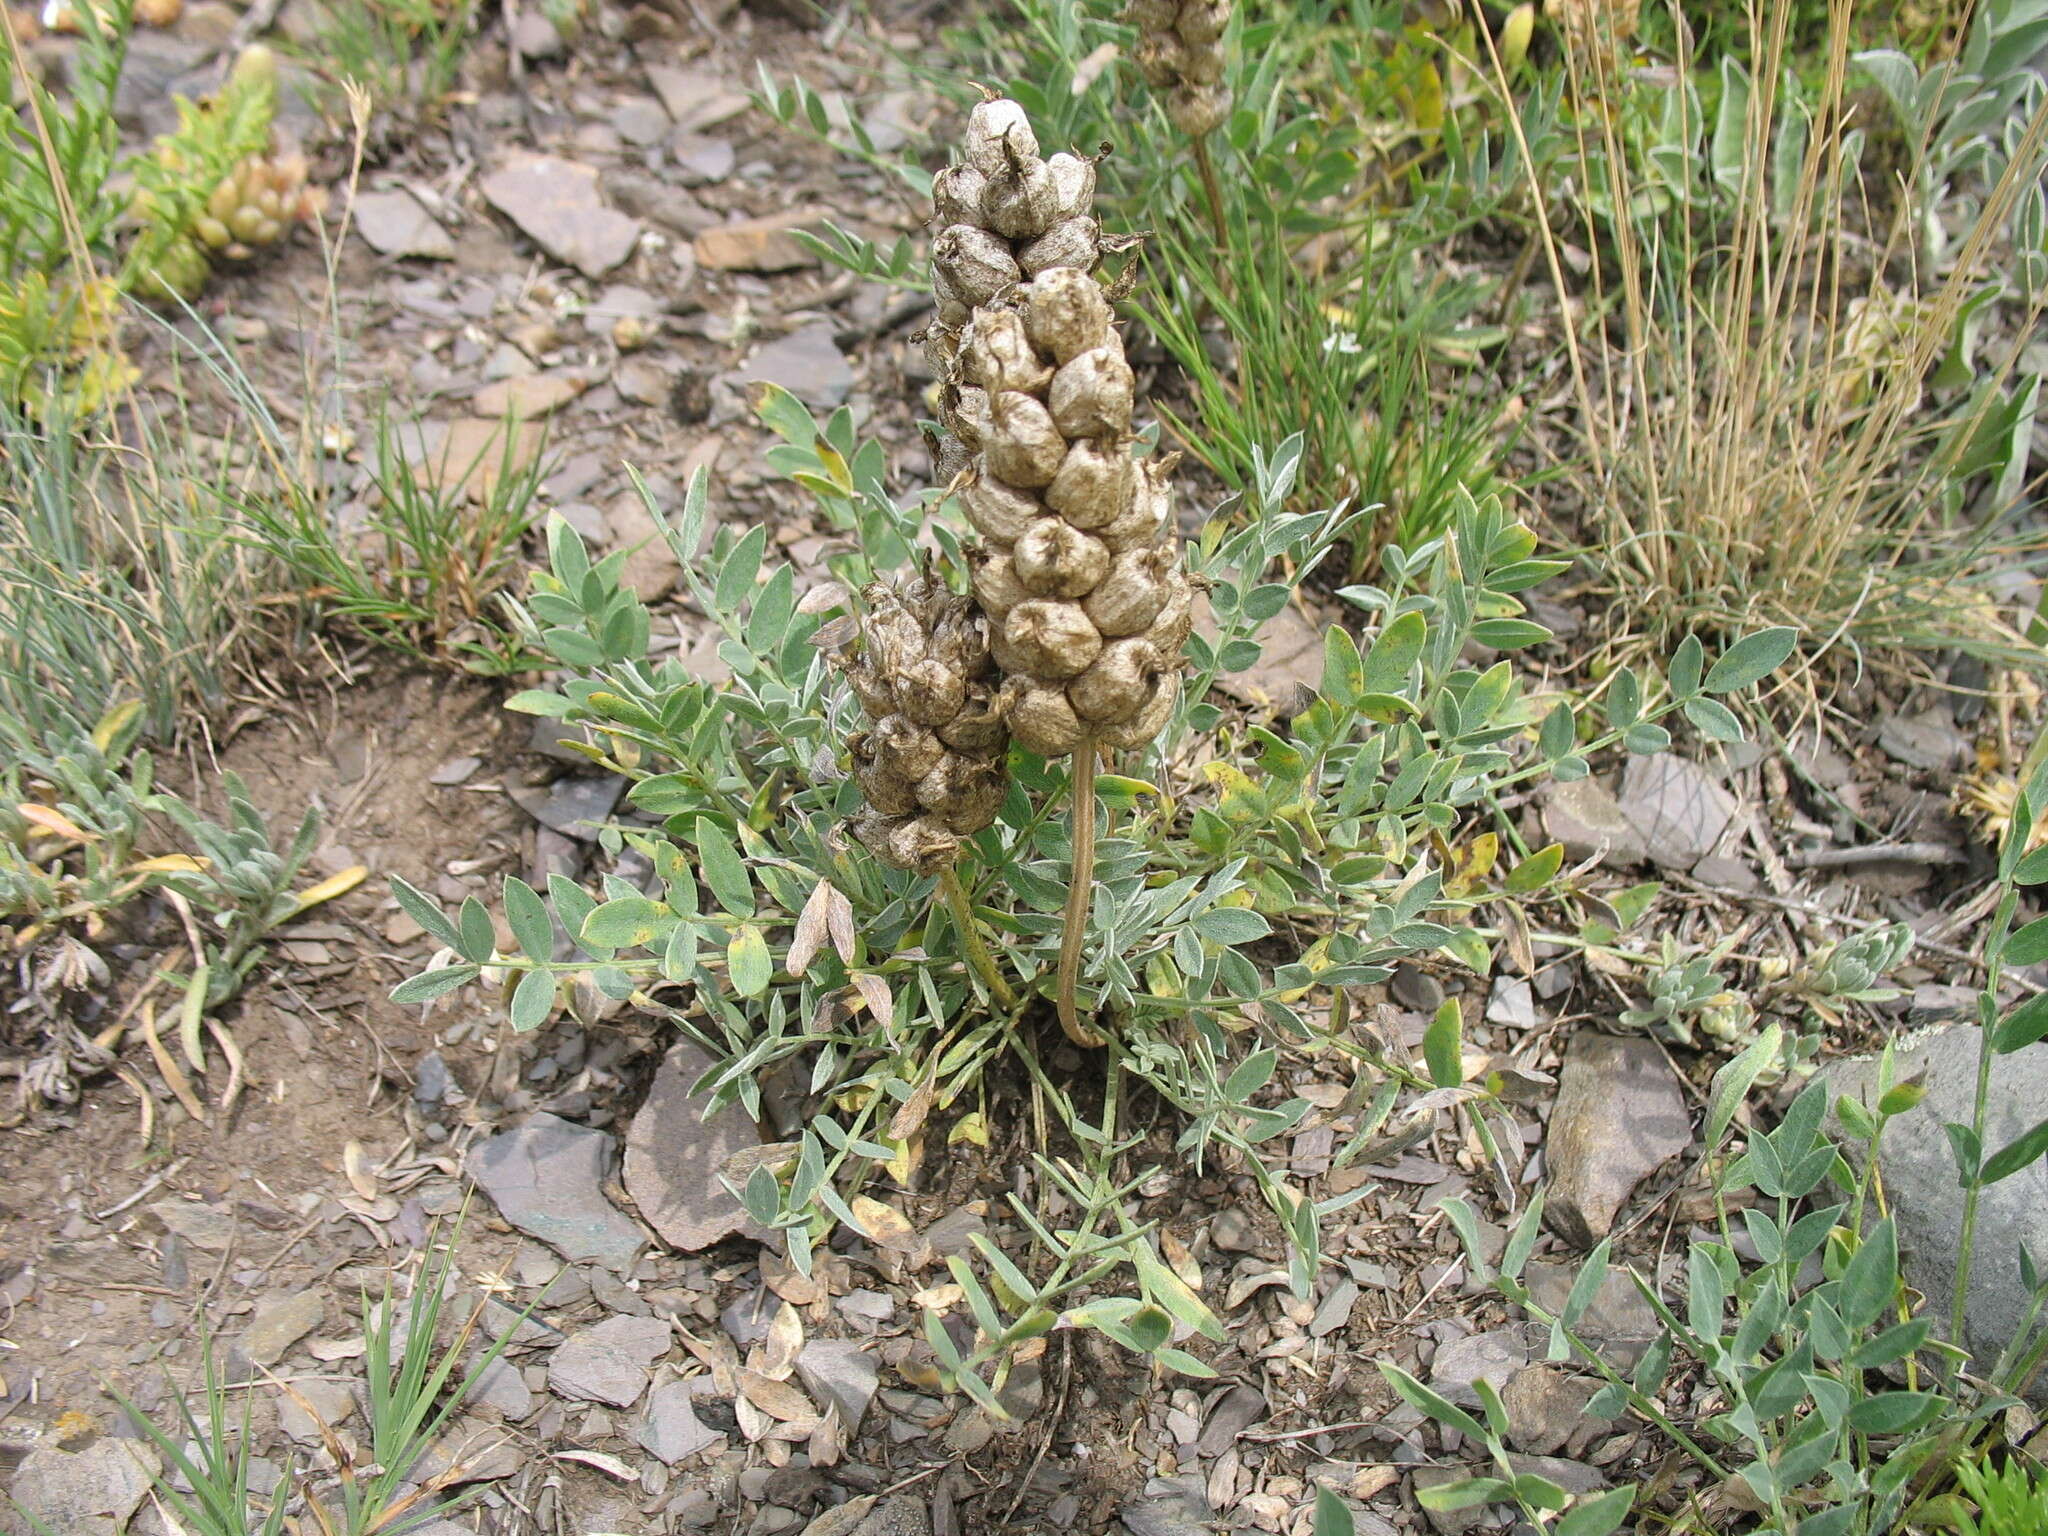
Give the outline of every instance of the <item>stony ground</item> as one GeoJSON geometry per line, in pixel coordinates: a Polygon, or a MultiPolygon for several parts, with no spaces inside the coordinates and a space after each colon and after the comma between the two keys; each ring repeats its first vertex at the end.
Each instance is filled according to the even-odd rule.
{"type": "MultiPolygon", "coordinates": [[[[1412,969],[1357,1002],[1387,1050],[1411,1052],[1446,993],[1461,996],[1471,1049],[1516,1072],[1519,1139],[1498,1168],[1439,1105],[1404,1107],[1362,1156],[1342,1163],[1371,1092],[1330,1059],[1290,1061],[1287,1086],[1317,1106],[1288,1155],[1318,1198],[1365,1191],[1333,1221],[1314,1297],[1291,1296],[1277,1231],[1240,1169],[1175,1169],[1170,1121],[1151,1127],[1164,1170],[1141,1190],[1166,1255],[1230,1321],[1212,1383],[1157,1378],[1097,1340],[1059,1333],[1011,1378],[1005,1426],[936,1391],[919,1314],[974,1231],[1021,1249],[1006,1158],[1030,1131],[1021,1087],[991,1152],[884,1194],[905,1219],[887,1243],[840,1239],[808,1279],[755,1239],[714,1179],[727,1154],[786,1127],[697,1116],[691,1054],[621,1010],[511,1037],[489,997],[465,993],[423,1016],[384,997],[432,948],[382,892],[397,874],[453,905],[513,874],[587,876],[610,868],[593,840],[619,785],[584,775],[483,682],[399,669],[330,641],[343,674],[274,681],[217,727],[218,752],[280,820],[323,807],[322,873],[362,863],[377,877],[297,926],[231,1018],[249,1080],[235,1107],[196,1123],[159,1091],[145,1137],[136,1077],[7,1131],[0,1205],[0,1476],[64,1536],[171,1530],[135,1473],[139,1447],[108,1391],[159,1414],[194,1381],[210,1333],[268,1479],[331,1487],[336,1455],[369,1458],[363,1393],[365,1298],[410,1287],[431,1234],[466,1211],[443,1337],[468,1360],[511,1333],[428,1465],[474,1497],[432,1535],[682,1531],[863,1536],[999,1532],[1305,1531],[1317,1481],[1343,1492],[1372,1536],[1425,1527],[1414,1492],[1469,1457],[1392,1400],[1373,1363],[1393,1359],[1467,1405],[1482,1376],[1505,1390],[1520,1452],[1575,1489],[1679,1477],[1654,1437],[1583,1416],[1590,1382],[1543,1359],[1543,1338],[1469,1278],[1440,1202],[1470,1198],[1495,1244],[1540,1176],[1554,1189],[1531,1287],[1554,1306],[1579,1251],[1606,1234],[1643,1275],[1682,1288],[1678,1254],[1710,1208],[1692,1156],[1701,1087],[1718,1059],[1614,1031],[1630,985],[1572,944],[1529,935],[1491,986],[1412,969]]],[[[847,93],[879,142],[922,133],[934,108],[876,62],[924,43],[916,7],[879,36],[688,1],[601,12],[572,47],[530,3],[491,23],[445,116],[380,118],[328,273],[311,243],[215,286],[204,307],[293,425],[334,426],[358,447],[325,468],[350,495],[367,491],[363,444],[385,385],[427,424],[409,451],[454,478],[518,415],[521,455],[545,455],[544,500],[600,547],[635,547],[650,531],[626,465],[671,503],[694,466],[713,465],[717,516],[767,524],[800,567],[816,566],[832,536],[762,463],[746,385],[773,379],[821,411],[852,402],[910,485],[929,472],[912,425],[924,383],[915,304],[817,266],[787,230],[825,218],[881,236],[916,222],[883,180],[779,131],[747,102],[757,61],[847,93]]],[[[1984,856],[1949,804],[1975,730],[1940,700],[1844,697],[1784,759],[1647,759],[1522,810],[1532,834],[1562,838],[1598,893],[1662,878],[1660,922],[1692,943],[1735,932],[1743,954],[1801,953],[1876,916],[1908,919],[1925,938],[1890,1018],[1916,1024],[1964,1014],[1984,856]]],[[[240,16],[205,0],[143,45],[124,108],[135,131],[160,128],[169,90],[204,88],[240,16]]],[[[1290,613],[1269,669],[1239,686],[1250,707],[1284,706],[1313,660],[1321,614],[1290,613]]],[[[1650,1311],[1619,1277],[1602,1290],[1586,1326],[1625,1365],[1651,1337],[1650,1311]]],[[[664,643],[708,673],[718,665],[698,617],[679,604],[664,643]]],[[[678,570],[645,549],[628,566],[644,596],[669,599],[678,570]]],[[[338,182],[347,160],[314,113],[291,119],[338,182]]],[[[1446,1534],[1507,1523],[1483,1510],[1426,1518],[1446,1534]]],[[[1545,613],[1569,643],[1583,617],[1566,591],[1545,613]]]]}

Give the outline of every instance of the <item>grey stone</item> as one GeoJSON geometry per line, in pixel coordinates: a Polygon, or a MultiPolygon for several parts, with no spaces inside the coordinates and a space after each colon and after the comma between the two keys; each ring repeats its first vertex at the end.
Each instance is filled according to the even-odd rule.
{"type": "Polygon", "coordinates": [[[605,516],[612,546],[629,550],[621,570],[621,583],[646,602],[657,601],[673,591],[683,569],[655,519],[637,490],[621,494],[611,505],[605,516]]]}
{"type": "Polygon", "coordinates": [[[651,1364],[669,1350],[673,1337],[668,1323],[659,1319],[624,1316],[614,1317],[574,1333],[551,1355],[548,1371],[548,1387],[557,1395],[574,1400],[603,1402],[619,1407],[630,1407],[644,1392],[651,1364]]]}
{"type": "Polygon", "coordinates": [[[705,1118],[703,1103],[691,1095],[691,1084],[713,1064],[698,1047],[682,1041],[669,1050],[629,1131],[625,1155],[624,1186],[643,1217],[672,1247],[693,1252],[739,1232],[768,1239],[719,1178],[727,1161],[733,1154],[760,1144],[759,1130],[738,1106],[729,1106],[705,1118]]]}
{"type": "MultiPolygon", "coordinates": [[[[1954,1028],[1905,1037],[1895,1044],[1895,1081],[1921,1079],[1927,1095],[1919,1106],[1889,1123],[1880,1144],[1879,1169],[1897,1228],[1904,1279],[1928,1298],[1925,1314],[1944,1330],[1951,1311],[1961,1240],[1962,1204],[1944,1124],[1972,1122],[1980,1036],[1975,1028],[1954,1028]]],[[[2048,1259],[2048,1162],[2038,1160],[1982,1191],[1963,1342],[1983,1371],[2015,1337],[2029,1305],[2014,1256],[2023,1243],[2039,1262],[2048,1259]]],[[[1983,1146],[1987,1157],[2039,1123],[2048,1097],[2048,1047],[2036,1045],[1992,1059],[1983,1146]]],[[[1878,1060],[1868,1056],[1831,1063],[1820,1075],[1830,1088],[1875,1108],[1878,1060]]],[[[2048,1378],[2037,1377],[2028,1395],[2037,1406],[2048,1407],[2048,1378]]],[[[1862,1144],[1848,1140],[1843,1150],[1854,1159],[1862,1144]]]]}
{"type": "Polygon", "coordinates": [[[623,1273],[644,1246],[639,1228],[606,1200],[602,1187],[616,1144],[613,1136],[537,1111],[519,1126],[494,1135],[472,1147],[465,1164],[469,1176],[490,1196],[506,1220],[530,1235],[542,1239],[572,1261],[593,1261],[623,1273]]]}
{"type": "MultiPolygon", "coordinates": [[[[1428,1525],[1441,1536],[1464,1536],[1468,1533],[1494,1524],[1487,1505],[1477,1504],[1455,1509],[1440,1509],[1423,1506],[1428,1525]]],[[[1418,1495],[1424,1490],[1467,1480],[1476,1469],[1460,1467],[1421,1467],[1412,1472],[1412,1487],[1418,1495]]]]}
{"type": "Polygon", "coordinates": [[[738,383],[769,382],[780,386],[814,409],[831,410],[845,403],[855,383],[853,370],[835,340],[836,328],[831,321],[821,321],[803,326],[789,335],[761,346],[747,362],[731,376],[738,383]]]}
{"type": "Polygon", "coordinates": [[[31,1451],[16,1469],[7,1500],[0,1500],[0,1529],[12,1536],[38,1536],[38,1528],[23,1517],[24,1512],[57,1536],[116,1536],[143,1500],[162,1464],[154,1448],[141,1441],[101,1437],[74,1453],[49,1443],[31,1451]]]}
{"type": "Polygon", "coordinates": [[[1213,1529],[1214,1513],[1208,1503],[1202,1480],[1192,1475],[1169,1479],[1152,1479],[1146,1484],[1141,1500],[1122,1506],[1119,1517],[1129,1536],[1207,1536],[1213,1529]]]}
{"type": "Polygon", "coordinates": [[[546,827],[586,842],[594,842],[622,795],[627,781],[615,773],[589,776],[570,775],[554,781],[544,793],[515,788],[510,792],[516,801],[546,827]]]}
{"type": "Polygon", "coordinates": [[[274,1366],[295,1343],[325,1320],[324,1296],[316,1290],[301,1290],[258,1306],[249,1324],[230,1350],[229,1379],[239,1381],[249,1380],[259,1368],[274,1366]]]}
{"type": "Polygon", "coordinates": [[[1509,1461],[1517,1475],[1531,1474],[1545,1478],[1564,1488],[1566,1492],[1576,1496],[1599,1492],[1609,1485],[1602,1471],[1584,1463],[1542,1455],[1509,1454],[1509,1461]]]}
{"type": "Polygon", "coordinates": [[[1592,1384],[1549,1365],[1535,1364],[1514,1372],[1501,1390],[1502,1404],[1508,1416],[1508,1441],[1518,1449],[1535,1455],[1548,1455],[1562,1447],[1583,1424],[1585,1409],[1595,1390],[1592,1384]]]}
{"type": "Polygon", "coordinates": [[[1460,1406],[1476,1408],[1481,1404],[1472,1384],[1482,1378],[1499,1390],[1518,1371],[1538,1359],[1547,1346],[1547,1331],[1534,1323],[1519,1323],[1451,1340],[1438,1348],[1431,1364],[1430,1386],[1460,1406]]]}
{"type": "Polygon", "coordinates": [[[127,37],[125,52],[114,86],[112,110],[121,127],[154,134],[171,128],[177,120],[171,98],[175,89],[189,95],[200,94],[186,77],[206,61],[209,50],[202,44],[164,33],[137,28],[127,37]]]}
{"type": "Polygon", "coordinates": [[[1956,727],[1947,710],[1938,706],[1911,716],[1889,715],[1879,723],[1876,735],[1877,744],[1888,756],[1909,767],[1934,772],[1952,768],[1968,754],[1969,741],[1956,727]]]}
{"type": "Polygon", "coordinates": [[[428,1445],[410,1475],[423,1484],[436,1480],[448,1485],[502,1480],[515,1474],[526,1464],[526,1456],[511,1434],[501,1426],[464,1418],[428,1445]]]}
{"type": "Polygon", "coordinates": [[[278,1423],[283,1432],[300,1444],[317,1447],[325,1443],[320,1426],[333,1430],[342,1427],[356,1411],[356,1403],[347,1383],[309,1378],[291,1384],[291,1391],[280,1391],[278,1399],[278,1423]]]}
{"type": "Polygon", "coordinates": [[[1229,1252],[1250,1252],[1258,1246],[1250,1219],[1238,1207],[1230,1206],[1216,1212],[1209,1224],[1209,1235],[1212,1245],[1219,1250],[1229,1252]]]}
{"type": "Polygon", "coordinates": [[[968,1255],[972,1250],[972,1237],[986,1234],[986,1222],[981,1215],[964,1207],[955,1207],[931,1223],[919,1236],[938,1258],[968,1255]]]}
{"type": "Polygon", "coordinates": [[[413,1093],[415,1100],[423,1105],[437,1105],[444,1101],[451,1087],[451,1079],[445,1060],[439,1051],[424,1052],[416,1064],[416,1080],[413,1093]]]}
{"type": "Polygon", "coordinates": [[[1550,1187],[1545,1222],[1569,1241],[1588,1249],[1607,1235],[1636,1185],[1655,1169],[1693,1144],[1686,1098],[1673,1070],[1654,1041],[1580,1031],[1567,1053],[1543,1146],[1550,1187]]]}
{"type": "Polygon", "coordinates": [[[594,336],[609,337],[620,320],[654,321],[662,315],[664,307],[662,299],[644,289],[628,284],[614,284],[606,287],[584,311],[582,318],[586,329],[594,336]]]}
{"type": "Polygon", "coordinates": [[[612,109],[610,121],[615,132],[627,143],[642,147],[660,143],[668,137],[672,128],[671,120],[660,101],[651,97],[635,97],[618,102],[612,109]]]}
{"type": "Polygon", "coordinates": [[[638,243],[641,225],[634,219],[605,206],[599,187],[599,174],[594,168],[556,157],[520,152],[481,181],[480,188],[485,198],[553,258],[573,266],[591,278],[599,277],[625,261],[638,243]]]}
{"type": "Polygon", "coordinates": [[[1210,1411],[1197,1444],[1197,1452],[1204,1457],[1217,1457],[1230,1448],[1244,1431],[1268,1413],[1264,1393],[1253,1387],[1241,1385],[1233,1388],[1220,1399],[1210,1411]]]}
{"type": "Polygon", "coordinates": [[[673,1378],[655,1387],[650,1393],[642,1417],[633,1430],[635,1440],[645,1451],[671,1466],[700,1451],[724,1444],[725,1436],[703,1424],[694,1413],[692,1383],[673,1378]]]}
{"type": "MultiPolygon", "coordinates": [[[[1623,1371],[1632,1369],[1661,1332],[1660,1321],[1629,1275],[1620,1269],[1609,1269],[1574,1332],[1599,1351],[1608,1363],[1623,1371]]],[[[1575,1263],[1536,1259],[1527,1264],[1523,1278],[1534,1304],[1552,1316],[1560,1315],[1579,1270],[1575,1263]]]]}
{"type": "Polygon", "coordinates": [[[560,57],[565,51],[565,42],[560,31],[544,9],[521,7],[517,14],[513,32],[513,43],[522,57],[532,60],[560,57]]]}
{"type": "Polygon", "coordinates": [[[649,64],[645,72],[669,116],[685,130],[700,130],[726,120],[747,109],[751,102],[744,90],[729,84],[724,76],[706,70],[649,64]]]}
{"type": "Polygon", "coordinates": [[[814,1339],[807,1342],[797,1356],[796,1368],[807,1392],[817,1403],[837,1406],[840,1420],[849,1438],[857,1432],[880,1383],[877,1357],[852,1340],[814,1339]]]}
{"type": "Polygon", "coordinates": [[[1440,983],[1426,971],[1417,966],[1404,962],[1397,965],[1389,982],[1389,991],[1395,1001],[1402,1006],[1432,1016],[1444,1000],[1445,994],[1440,983]]]}
{"type": "Polygon", "coordinates": [[[1641,836],[1648,857],[1662,868],[1690,869],[1714,849],[1736,813],[1737,805],[1727,791],[1697,764],[1668,752],[1628,758],[1618,803],[1625,817],[1641,836]]]}
{"type": "MultiPolygon", "coordinates": [[[[470,1405],[489,1407],[511,1422],[523,1420],[532,1409],[533,1395],[519,1369],[501,1354],[478,1374],[467,1399],[470,1405]]],[[[480,1349],[473,1352],[479,1360],[485,1350],[480,1349]]]]}
{"type": "Polygon", "coordinates": [[[704,137],[694,134],[680,133],[672,140],[670,152],[683,185],[698,185],[723,182],[731,176],[736,163],[734,146],[725,139],[704,137]]]}
{"type": "Polygon", "coordinates": [[[152,1203],[148,1208],[168,1230],[193,1247],[215,1252],[224,1251],[232,1240],[236,1229],[234,1214],[215,1206],[179,1199],[167,1199],[152,1203]]]}
{"type": "Polygon", "coordinates": [[[1520,1030],[1534,1029],[1539,1021],[1531,983],[1528,979],[1519,977],[1500,977],[1493,984],[1485,1016],[1488,1022],[1520,1030]]]}
{"type": "Polygon", "coordinates": [[[429,782],[438,787],[449,787],[462,784],[473,775],[481,764],[480,757],[469,755],[452,759],[436,767],[429,776],[429,782]]]}
{"type": "Polygon", "coordinates": [[[1310,1337],[1322,1338],[1347,1326],[1360,1293],[1356,1283],[1348,1278],[1337,1282],[1318,1306],[1309,1325],[1310,1337]]]}
{"type": "Polygon", "coordinates": [[[1648,859],[1647,844],[1612,793],[1597,779],[1588,777],[1566,783],[1554,783],[1544,792],[1542,814],[1545,836],[1563,845],[1567,860],[1574,864],[1595,857],[1610,865],[1632,865],[1648,859]]]}
{"type": "Polygon", "coordinates": [[[447,230],[408,191],[398,190],[359,193],[353,206],[353,225],[361,239],[380,255],[441,260],[453,259],[456,245],[447,230]]]}

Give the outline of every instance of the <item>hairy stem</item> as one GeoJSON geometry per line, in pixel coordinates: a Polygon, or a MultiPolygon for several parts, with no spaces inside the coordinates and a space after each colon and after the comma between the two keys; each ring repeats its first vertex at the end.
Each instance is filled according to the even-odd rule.
{"type": "Polygon", "coordinates": [[[939,876],[938,885],[961,941],[967,960],[987,986],[996,1003],[1006,1009],[1013,1009],[1017,1003],[1016,995],[996,964],[983,938],[968,897],[955,869],[949,865],[939,876]]]}
{"type": "Polygon", "coordinates": [[[1220,185],[1209,149],[1207,133],[1193,139],[1193,152],[1206,196],[1213,233],[1220,250],[1228,248],[1228,231],[1224,213],[1220,185]]]}
{"type": "Polygon", "coordinates": [[[1070,802],[1072,857],[1069,891],[1064,911],[1061,948],[1057,976],[1056,1007],[1061,1027],[1073,1043],[1090,1048],[1104,1046],[1106,1039],[1078,1019],[1074,998],[1091,903],[1095,855],[1095,805],[1096,745],[1092,738],[1085,738],[1075,747],[1069,796],[1070,802]]]}

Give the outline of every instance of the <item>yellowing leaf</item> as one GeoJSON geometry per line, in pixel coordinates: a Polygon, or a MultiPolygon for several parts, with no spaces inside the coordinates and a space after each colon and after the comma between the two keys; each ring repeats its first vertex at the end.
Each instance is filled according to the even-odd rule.
{"type": "Polygon", "coordinates": [[[968,1143],[987,1149],[991,1143],[990,1132],[985,1115],[978,1110],[965,1115],[955,1122],[948,1134],[947,1141],[948,1146],[968,1143]]]}
{"type": "Polygon", "coordinates": [[[294,912],[302,912],[344,894],[353,889],[367,877],[368,872],[366,866],[356,865],[339,872],[297,894],[294,900],[294,912]]]}
{"type": "Polygon", "coordinates": [[[1204,775],[1212,782],[1223,788],[1226,793],[1257,794],[1257,786],[1242,770],[1231,764],[1218,760],[1214,760],[1204,765],[1204,775]]]}
{"type": "MultiPolygon", "coordinates": [[[[1326,936],[1314,942],[1301,958],[1301,963],[1314,974],[1318,974],[1330,966],[1329,953],[1330,937],[1326,936]]],[[[1311,990],[1312,984],[1289,990],[1279,995],[1279,1001],[1288,1004],[1299,1002],[1311,990]]]]}
{"type": "Polygon", "coordinates": [[[208,861],[203,858],[184,854],[171,854],[136,861],[128,866],[128,873],[202,873],[209,867],[208,861]]]}
{"type": "Polygon", "coordinates": [[[850,1201],[850,1208],[864,1234],[879,1247],[898,1252],[908,1252],[917,1245],[917,1232],[908,1220],[893,1208],[869,1196],[859,1194],[850,1201]]]}
{"type": "Polygon", "coordinates": [[[24,819],[48,832],[68,840],[84,843],[100,841],[98,836],[79,827],[55,810],[37,803],[24,803],[16,807],[17,813],[24,819]]]}
{"type": "Polygon", "coordinates": [[[141,711],[142,705],[139,700],[130,700],[113,708],[98,722],[91,734],[91,739],[96,749],[103,754],[109,753],[116,741],[141,711]]]}

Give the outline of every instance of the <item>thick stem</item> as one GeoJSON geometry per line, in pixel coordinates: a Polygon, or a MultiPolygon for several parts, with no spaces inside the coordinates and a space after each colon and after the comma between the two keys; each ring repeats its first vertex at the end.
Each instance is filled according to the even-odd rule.
{"type": "Polygon", "coordinates": [[[1002,1008],[1013,1009],[1017,1003],[1016,995],[996,964],[982,936],[968,897],[955,869],[949,865],[939,876],[938,885],[960,939],[967,960],[987,986],[996,1003],[1002,1008]]]}
{"type": "Polygon", "coordinates": [[[1228,230],[1224,212],[1220,185],[1208,145],[1208,134],[1203,134],[1193,140],[1193,151],[1207,199],[1213,233],[1220,251],[1228,248],[1228,230]]]}
{"type": "Polygon", "coordinates": [[[1074,1000],[1091,903],[1095,854],[1095,805],[1096,745],[1092,738],[1085,738],[1075,747],[1069,795],[1070,803],[1072,855],[1069,892],[1064,911],[1062,941],[1057,976],[1056,1006],[1060,1024],[1071,1042],[1089,1049],[1106,1045],[1105,1038],[1079,1020],[1074,1000]]]}

